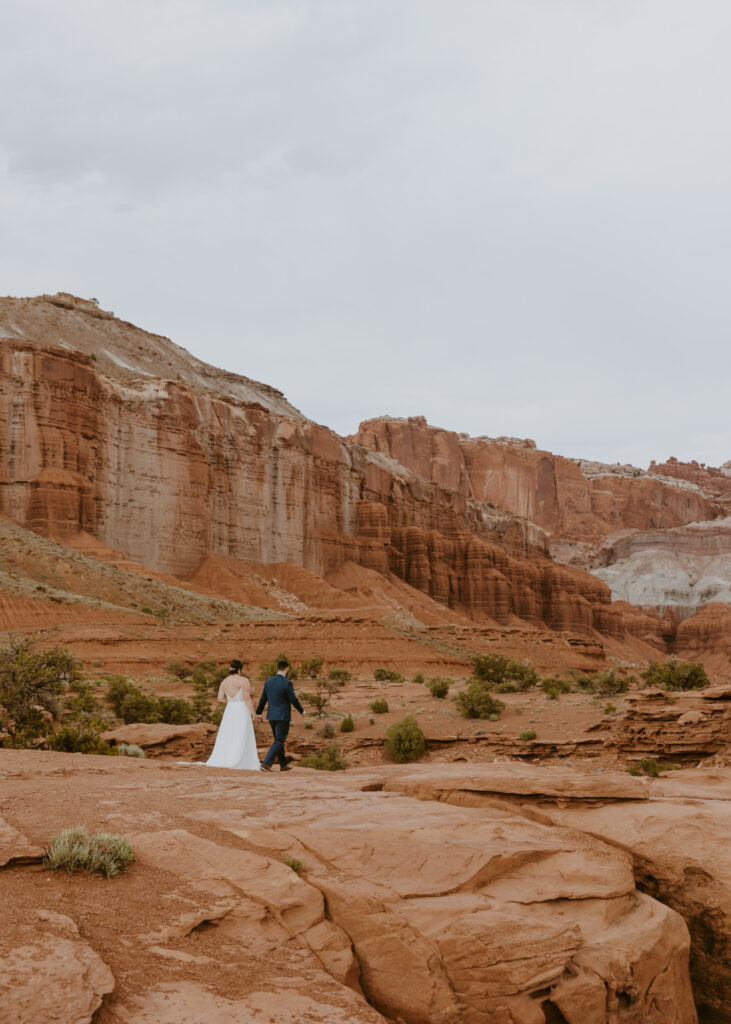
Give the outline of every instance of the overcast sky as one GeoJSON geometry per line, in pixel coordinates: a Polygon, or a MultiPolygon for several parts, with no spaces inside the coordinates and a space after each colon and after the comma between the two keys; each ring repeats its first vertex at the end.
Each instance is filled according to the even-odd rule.
{"type": "Polygon", "coordinates": [[[426,415],[431,423],[474,434],[525,436],[560,454],[645,465],[672,455],[717,465],[731,458],[731,187],[731,3],[720,0],[209,0],[4,0],[0,49],[0,294],[31,295],[62,290],[99,298],[101,306],[179,343],[202,359],[279,387],[306,415],[345,434],[373,415],[426,415]]]}

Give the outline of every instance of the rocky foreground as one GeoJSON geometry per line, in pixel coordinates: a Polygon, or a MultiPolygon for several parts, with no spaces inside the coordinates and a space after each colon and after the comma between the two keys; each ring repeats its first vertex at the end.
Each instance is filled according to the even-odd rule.
{"type": "Polygon", "coordinates": [[[405,1024],[684,1024],[731,1021],[731,852],[731,769],[691,769],[654,780],[518,764],[379,766],[330,774],[297,768],[286,775],[251,775],[167,762],[0,750],[0,1021],[71,1024],[189,1024],[401,1021],[405,1024]],[[116,879],[42,871],[43,846],[56,831],[75,824],[122,833],[132,840],[137,860],[116,879]],[[284,863],[284,856],[303,862],[299,872],[284,863]]]}

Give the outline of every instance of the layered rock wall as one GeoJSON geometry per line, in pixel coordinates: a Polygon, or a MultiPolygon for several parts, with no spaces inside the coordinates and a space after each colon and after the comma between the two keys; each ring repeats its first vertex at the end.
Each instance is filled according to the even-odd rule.
{"type": "Polygon", "coordinates": [[[507,438],[473,438],[429,426],[424,418],[394,419],[384,417],[363,422],[353,440],[371,450],[385,453],[424,478],[457,489],[483,503],[490,503],[526,518],[550,532],[553,538],[596,543],[607,535],[620,530],[666,528],[715,517],[723,512],[723,502],[684,479],[674,480],[627,467],[612,467],[572,460],[537,449],[534,442],[507,438]]]}
{"type": "MultiPolygon", "coordinates": [[[[257,403],[195,391],[184,382],[155,379],[120,380],[100,375],[92,357],[64,348],[43,349],[12,338],[0,344],[0,510],[22,524],[60,540],[84,530],[145,566],[187,578],[211,551],[249,562],[294,562],[323,575],[349,560],[395,575],[444,604],[501,621],[516,617],[555,628],[622,632],[627,618],[610,607],[607,586],[587,574],[549,561],[543,531],[522,519],[482,505],[460,490],[437,485],[306,420],[281,414],[257,403]]],[[[629,626],[645,634],[645,620],[629,626]]]]}

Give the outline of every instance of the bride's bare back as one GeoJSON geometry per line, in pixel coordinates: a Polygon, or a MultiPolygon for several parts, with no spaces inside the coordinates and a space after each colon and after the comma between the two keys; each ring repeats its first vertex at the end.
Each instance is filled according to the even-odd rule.
{"type": "Polygon", "coordinates": [[[253,718],[254,712],[250,690],[250,683],[249,679],[241,674],[236,673],[228,676],[221,682],[216,700],[224,704],[227,699],[237,698],[241,693],[241,698],[247,705],[253,718]]]}

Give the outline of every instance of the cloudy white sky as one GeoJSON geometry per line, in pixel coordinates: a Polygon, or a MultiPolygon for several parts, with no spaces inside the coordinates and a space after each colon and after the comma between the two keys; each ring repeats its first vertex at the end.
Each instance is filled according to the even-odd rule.
{"type": "Polygon", "coordinates": [[[277,386],[307,415],[346,434],[371,415],[424,415],[430,422],[474,434],[526,436],[561,454],[641,464],[673,455],[718,464],[730,459],[731,325],[731,5],[722,0],[231,0],[3,0],[0,51],[0,294],[29,295],[62,290],[99,298],[103,307],[173,340],[210,362],[277,386]]]}

